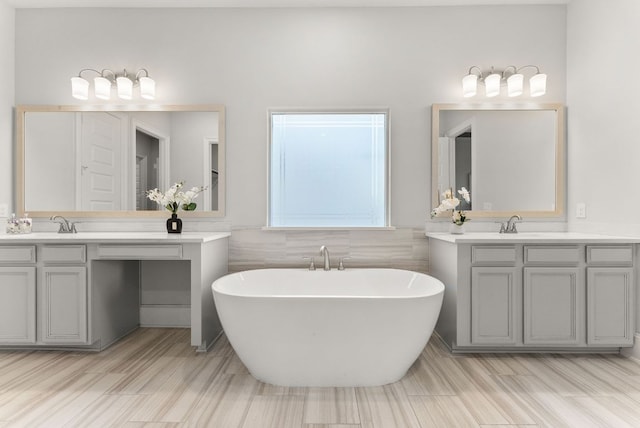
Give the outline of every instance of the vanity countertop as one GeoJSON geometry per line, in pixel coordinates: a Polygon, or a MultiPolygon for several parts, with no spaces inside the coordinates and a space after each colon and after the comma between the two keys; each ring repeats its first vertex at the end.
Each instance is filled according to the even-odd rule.
{"type": "Polygon", "coordinates": [[[144,243],[155,244],[178,243],[204,243],[228,237],[230,236],[230,232],[185,232],[178,234],[171,234],[164,232],[81,232],[73,234],[50,232],[36,232],[28,234],[0,234],[0,244],[35,243],[86,243],[90,242],[111,243],[144,243]]]}
{"type": "Polygon", "coordinates": [[[511,243],[551,244],[588,243],[611,244],[631,244],[640,243],[640,237],[613,236],[597,234],[565,232],[524,232],[512,234],[502,234],[495,232],[487,232],[467,233],[459,235],[446,233],[427,232],[425,235],[429,238],[456,244],[482,244],[511,243]]]}

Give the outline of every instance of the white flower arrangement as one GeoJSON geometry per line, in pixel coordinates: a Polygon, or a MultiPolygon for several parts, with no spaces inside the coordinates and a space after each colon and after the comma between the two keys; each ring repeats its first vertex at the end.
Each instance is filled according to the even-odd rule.
{"type": "MultiPolygon", "coordinates": [[[[452,189],[447,189],[442,195],[442,199],[440,205],[431,211],[431,219],[447,211],[452,210],[452,223],[460,226],[464,224],[464,222],[471,220],[466,217],[466,213],[462,210],[456,210],[460,203],[460,199],[456,196],[454,196],[452,189]]],[[[457,192],[468,204],[470,201],[470,192],[464,186],[457,192]]]]}
{"type": "Polygon", "coordinates": [[[184,186],[184,182],[177,182],[164,193],[155,188],[146,192],[148,199],[152,200],[173,213],[176,214],[179,208],[181,208],[186,211],[194,211],[198,205],[193,200],[197,197],[199,193],[207,189],[207,186],[193,187],[185,192],[181,190],[184,186]]]}

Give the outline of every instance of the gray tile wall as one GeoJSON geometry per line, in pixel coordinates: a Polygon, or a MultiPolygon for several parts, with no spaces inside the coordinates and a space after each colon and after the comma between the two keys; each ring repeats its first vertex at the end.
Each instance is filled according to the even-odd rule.
{"type": "Polygon", "coordinates": [[[429,262],[428,241],[424,234],[424,229],[401,228],[394,230],[386,230],[376,231],[372,230],[318,231],[299,231],[263,230],[259,228],[233,228],[229,243],[229,271],[236,272],[250,269],[287,267],[300,268],[308,267],[308,262],[301,258],[314,256],[317,267],[322,267],[322,260],[319,251],[321,245],[326,245],[330,253],[332,267],[336,268],[341,257],[350,257],[344,263],[346,267],[379,267],[404,269],[427,273],[429,262]]]}

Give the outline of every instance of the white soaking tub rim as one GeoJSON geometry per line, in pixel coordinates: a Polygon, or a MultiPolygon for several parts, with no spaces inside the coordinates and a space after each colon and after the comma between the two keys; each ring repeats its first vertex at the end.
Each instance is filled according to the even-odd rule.
{"type": "Polygon", "coordinates": [[[341,271],[334,269],[330,271],[286,268],[269,268],[243,271],[229,274],[213,282],[212,289],[217,293],[236,297],[251,298],[292,299],[358,299],[362,300],[391,299],[410,299],[425,298],[444,293],[444,284],[439,280],[427,274],[408,270],[389,268],[368,268],[352,268],[341,271]],[[282,283],[285,279],[290,281],[292,273],[297,276],[298,282],[282,283]],[[363,275],[375,284],[361,284],[363,275]],[[274,284],[275,275],[280,273],[284,275],[279,278],[279,282],[274,284]],[[381,275],[390,275],[385,282],[381,282],[381,275]],[[348,279],[357,279],[357,284],[348,283],[348,279]],[[327,279],[336,279],[328,284],[327,279]],[[311,280],[311,285],[302,282],[311,280]],[[265,282],[258,283],[261,279],[265,282]],[[402,281],[402,285],[397,284],[402,281]]]}

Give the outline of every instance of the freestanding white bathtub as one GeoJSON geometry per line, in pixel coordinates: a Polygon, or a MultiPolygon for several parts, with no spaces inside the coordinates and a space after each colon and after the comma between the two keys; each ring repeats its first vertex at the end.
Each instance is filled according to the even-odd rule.
{"type": "Polygon", "coordinates": [[[263,382],[284,386],[371,386],[387,384],[401,379],[419,355],[430,338],[441,308],[444,290],[442,282],[425,274],[393,269],[364,269],[330,270],[262,269],[231,274],[216,280],[212,286],[215,303],[224,330],[233,348],[253,376],[263,382]]]}

